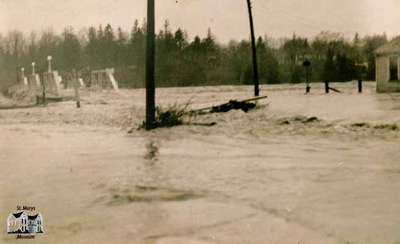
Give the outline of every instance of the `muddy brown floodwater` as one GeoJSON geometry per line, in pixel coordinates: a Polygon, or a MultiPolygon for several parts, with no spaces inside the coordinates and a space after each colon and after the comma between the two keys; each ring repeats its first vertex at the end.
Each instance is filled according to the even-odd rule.
{"type": "MultiPolygon", "coordinates": [[[[129,135],[127,129],[138,126],[143,118],[143,90],[123,90],[118,94],[110,92],[97,93],[82,91],[82,110],[77,110],[72,102],[53,104],[43,108],[0,111],[0,223],[4,224],[0,236],[0,243],[19,243],[23,241],[34,243],[143,243],[148,244],[263,243],[400,243],[400,128],[400,96],[393,94],[375,94],[373,83],[367,85],[364,94],[356,94],[356,83],[334,84],[344,93],[324,95],[322,86],[313,85],[312,95],[304,96],[304,86],[263,86],[261,92],[269,95],[269,99],[260,103],[260,108],[246,114],[241,111],[200,116],[191,120],[217,123],[213,128],[189,125],[146,132],[133,130],[129,135]],[[17,205],[35,206],[44,218],[45,233],[32,240],[19,240],[4,232],[7,216],[17,205]]],[[[234,98],[243,98],[251,94],[251,87],[228,87],[168,88],[158,90],[158,101],[163,104],[183,103],[191,99],[194,109],[234,98]]]]}

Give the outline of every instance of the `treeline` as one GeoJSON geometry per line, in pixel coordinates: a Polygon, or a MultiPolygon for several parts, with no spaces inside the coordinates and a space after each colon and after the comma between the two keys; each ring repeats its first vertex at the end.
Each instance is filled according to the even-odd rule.
{"type": "MultiPolygon", "coordinates": [[[[80,71],[84,78],[88,78],[90,70],[102,69],[108,67],[114,67],[116,71],[116,77],[122,86],[129,87],[143,87],[144,78],[146,23],[141,24],[136,20],[129,33],[119,28],[115,29],[110,25],[89,28],[76,32],[70,27],[64,29],[61,34],[57,34],[50,30],[45,31],[40,34],[34,33],[26,35],[18,31],[13,31],[4,36],[0,34],[0,81],[16,81],[16,67],[25,67],[26,73],[30,73],[32,61],[36,61],[36,70],[40,72],[46,70],[47,65],[46,56],[53,55],[53,66],[62,74],[69,72],[73,69],[80,71]]],[[[294,35],[289,38],[283,38],[277,39],[265,37],[259,37],[257,41],[257,51],[261,83],[270,83],[303,82],[305,78],[305,72],[302,62],[307,59],[311,61],[311,80],[315,81],[327,79],[335,81],[346,81],[360,78],[368,80],[374,80],[375,73],[374,50],[389,41],[385,34],[361,37],[357,33],[352,40],[347,40],[340,33],[322,32],[314,38],[304,38],[294,35]]],[[[158,86],[181,86],[227,84],[252,84],[251,48],[248,40],[232,41],[227,44],[218,43],[213,33],[209,29],[206,37],[202,38],[198,36],[190,39],[186,31],[181,29],[171,30],[167,20],[163,29],[156,35],[156,77],[158,86]]]]}

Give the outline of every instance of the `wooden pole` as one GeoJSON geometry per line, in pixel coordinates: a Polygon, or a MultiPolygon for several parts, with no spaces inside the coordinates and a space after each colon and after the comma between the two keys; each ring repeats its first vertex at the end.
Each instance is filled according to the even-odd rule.
{"type": "Polygon", "coordinates": [[[329,93],[330,88],[329,85],[329,81],[327,80],[325,80],[325,93],[329,93]]]}
{"type": "Polygon", "coordinates": [[[358,80],[358,92],[361,93],[362,93],[362,80],[360,80],[362,79],[358,80]]]}
{"type": "Polygon", "coordinates": [[[310,80],[309,75],[310,77],[309,67],[306,67],[306,92],[307,94],[310,93],[311,88],[310,85],[310,80]]]}
{"type": "Polygon", "coordinates": [[[155,0],[148,0],[147,3],[148,4],[147,9],[147,35],[146,58],[146,130],[150,130],[154,128],[155,122],[155,0]]]}
{"type": "MultiPolygon", "coordinates": [[[[41,78],[42,82],[42,104],[46,105],[47,104],[46,93],[46,86],[44,76],[47,74],[43,73],[42,74],[42,80],[41,78]]],[[[46,79],[47,81],[48,79],[48,75],[46,79]]]]}
{"type": "Polygon", "coordinates": [[[248,9],[249,15],[250,24],[251,38],[252,46],[253,64],[253,68],[254,88],[254,92],[255,96],[259,96],[259,85],[258,68],[257,59],[256,44],[255,40],[254,27],[252,11],[251,0],[247,0],[248,9]]]}

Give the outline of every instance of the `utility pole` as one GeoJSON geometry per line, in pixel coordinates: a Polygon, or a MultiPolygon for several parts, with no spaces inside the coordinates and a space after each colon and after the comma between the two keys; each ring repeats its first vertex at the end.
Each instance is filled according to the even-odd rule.
{"type": "Polygon", "coordinates": [[[257,57],[256,46],[254,30],[253,18],[252,11],[251,0],[247,0],[248,9],[249,15],[250,24],[251,36],[252,47],[253,63],[253,72],[254,86],[254,90],[255,96],[259,96],[259,83],[258,70],[257,57]]]}
{"type": "Polygon", "coordinates": [[[146,130],[150,130],[154,128],[155,122],[155,0],[147,0],[147,35],[146,58],[146,130]]]}

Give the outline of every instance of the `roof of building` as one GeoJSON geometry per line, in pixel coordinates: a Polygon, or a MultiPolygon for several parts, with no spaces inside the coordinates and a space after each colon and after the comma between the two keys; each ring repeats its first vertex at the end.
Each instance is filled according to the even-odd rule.
{"type": "Polygon", "coordinates": [[[31,220],[35,220],[38,216],[38,214],[34,215],[31,215],[33,216],[28,215],[28,219],[31,220]]]}
{"type": "Polygon", "coordinates": [[[13,215],[15,218],[19,218],[22,214],[23,213],[25,213],[23,211],[18,213],[13,213],[13,215]]]}
{"type": "Polygon", "coordinates": [[[378,55],[398,54],[400,54],[400,38],[397,38],[382,46],[377,49],[376,49],[375,53],[378,55]]]}

